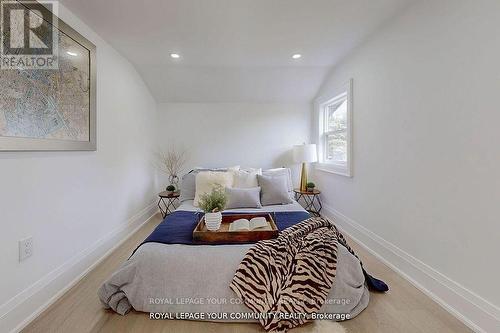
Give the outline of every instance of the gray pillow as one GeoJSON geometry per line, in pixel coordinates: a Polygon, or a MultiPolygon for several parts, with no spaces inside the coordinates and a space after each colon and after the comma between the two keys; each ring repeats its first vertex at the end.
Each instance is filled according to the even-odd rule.
{"type": "Polygon", "coordinates": [[[252,188],[226,188],[226,193],[228,200],[226,207],[227,209],[242,208],[261,208],[262,206],[260,200],[260,187],[254,187],[252,188]]]}
{"type": "Polygon", "coordinates": [[[258,183],[261,188],[261,203],[263,206],[270,205],[288,204],[293,202],[290,196],[288,189],[288,182],[286,173],[281,175],[271,176],[262,175],[257,175],[258,183]]]}
{"type": "Polygon", "coordinates": [[[285,175],[287,179],[287,186],[288,192],[292,193],[293,189],[293,184],[291,170],[290,168],[277,168],[273,169],[263,170],[262,175],[267,176],[278,176],[285,175]]]}
{"type": "Polygon", "coordinates": [[[196,187],[196,177],[197,171],[191,171],[191,172],[183,176],[181,180],[180,187],[180,195],[179,199],[181,203],[182,202],[188,200],[194,200],[196,187]]]}

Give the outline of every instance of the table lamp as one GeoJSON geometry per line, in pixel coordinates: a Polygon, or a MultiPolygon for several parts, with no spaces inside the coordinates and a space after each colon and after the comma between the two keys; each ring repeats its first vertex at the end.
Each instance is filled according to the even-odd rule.
{"type": "Polygon", "coordinates": [[[300,191],[306,191],[307,181],[307,172],[306,163],[310,163],[317,162],[317,153],[316,144],[305,144],[301,145],[295,145],[293,149],[294,161],[297,163],[302,163],[301,179],[300,184],[300,191]]]}

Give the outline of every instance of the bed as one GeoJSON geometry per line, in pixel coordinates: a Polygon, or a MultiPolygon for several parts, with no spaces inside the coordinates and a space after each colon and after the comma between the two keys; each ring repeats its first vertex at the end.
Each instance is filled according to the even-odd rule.
{"type": "MultiPolygon", "coordinates": [[[[245,254],[252,244],[224,245],[192,245],[188,238],[189,229],[199,219],[199,209],[193,206],[192,200],[186,200],[158,226],[156,231],[141,244],[130,257],[99,289],[98,294],[103,306],[125,316],[131,309],[144,312],[168,314],[186,314],[181,319],[246,322],[255,320],[246,318],[243,314],[252,312],[236,296],[229,286],[236,270],[245,254]]],[[[321,312],[339,314],[338,320],[353,318],[367,307],[369,300],[369,292],[366,286],[365,279],[359,260],[340,245],[338,253],[337,275],[326,302],[321,308],[321,312]]],[[[275,216],[276,222],[280,230],[307,218],[309,214],[295,201],[290,204],[284,205],[266,206],[260,209],[236,209],[223,211],[225,213],[272,212],[275,216]]]]}

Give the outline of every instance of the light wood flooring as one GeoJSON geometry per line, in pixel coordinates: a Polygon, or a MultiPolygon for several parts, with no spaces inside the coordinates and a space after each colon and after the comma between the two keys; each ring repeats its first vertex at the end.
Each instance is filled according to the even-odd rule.
{"type": "MultiPolygon", "coordinates": [[[[233,324],[181,321],[177,320],[163,321],[149,320],[147,313],[132,312],[124,317],[103,309],[96,294],[98,288],[122,262],[126,260],[133,250],[161,221],[161,217],[158,215],[154,217],[72,288],[23,330],[23,332],[68,332],[72,333],[87,332],[174,332],[178,333],[199,332],[219,332],[226,333],[265,332],[256,324],[233,324]]],[[[362,260],[366,269],[373,275],[382,279],[388,283],[391,289],[387,294],[371,294],[370,305],[357,318],[341,323],[349,333],[361,332],[380,333],[402,332],[407,333],[428,333],[432,332],[449,333],[471,332],[471,330],[429,298],[357,244],[351,241],[351,245],[362,260]]]]}

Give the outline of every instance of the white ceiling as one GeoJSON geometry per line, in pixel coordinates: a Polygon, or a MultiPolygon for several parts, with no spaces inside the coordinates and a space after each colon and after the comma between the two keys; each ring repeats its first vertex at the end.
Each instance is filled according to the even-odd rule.
{"type": "Polygon", "coordinates": [[[329,70],[351,50],[364,40],[382,24],[415,0],[144,0],[62,0],[63,4],[84,21],[134,64],[158,102],[307,102],[313,99],[329,70]],[[174,60],[168,55],[173,52],[179,53],[182,59],[174,60]],[[293,53],[300,53],[304,56],[297,61],[290,58],[293,53]]]}

